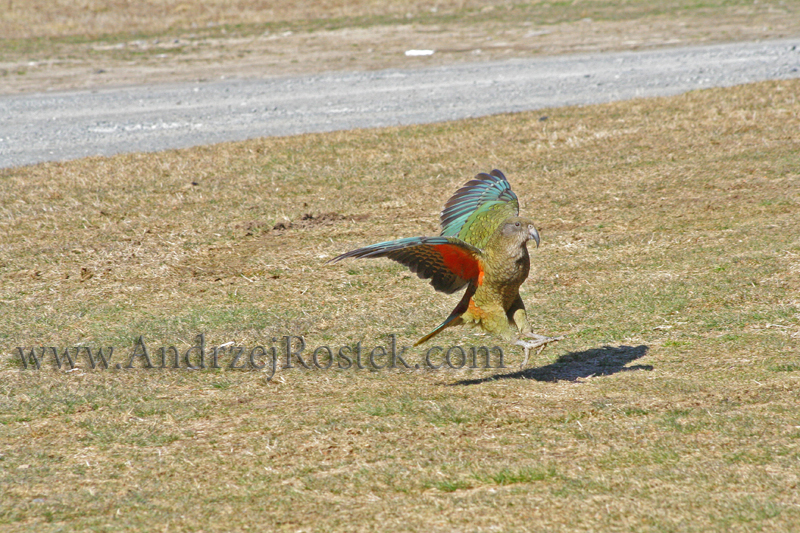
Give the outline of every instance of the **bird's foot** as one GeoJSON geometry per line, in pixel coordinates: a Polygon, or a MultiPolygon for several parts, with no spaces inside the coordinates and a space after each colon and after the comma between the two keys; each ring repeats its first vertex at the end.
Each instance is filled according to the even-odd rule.
{"type": "Polygon", "coordinates": [[[527,364],[529,357],[530,349],[539,348],[536,355],[538,356],[548,344],[562,340],[566,337],[565,336],[553,337],[549,337],[532,333],[526,333],[525,336],[533,338],[535,340],[529,341],[520,339],[515,342],[515,344],[523,347],[524,351],[524,359],[520,368],[524,368],[527,364]]]}

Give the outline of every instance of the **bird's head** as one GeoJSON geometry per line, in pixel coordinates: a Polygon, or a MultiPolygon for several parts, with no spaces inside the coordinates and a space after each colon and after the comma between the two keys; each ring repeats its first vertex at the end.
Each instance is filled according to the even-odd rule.
{"type": "Polygon", "coordinates": [[[530,240],[535,240],[537,248],[540,243],[539,234],[532,220],[524,217],[510,217],[504,221],[503,225],[499,229],[503,238],[511,240],[521,246],[530,240]]]}

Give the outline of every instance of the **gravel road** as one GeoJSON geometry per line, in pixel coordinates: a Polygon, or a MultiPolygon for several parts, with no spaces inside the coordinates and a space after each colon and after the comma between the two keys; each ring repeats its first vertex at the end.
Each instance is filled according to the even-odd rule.
{"type": "Polygon", "coordinates": [[[415,70],[390,70],[326,74],[295,77],[138,86],[88,91],[0,96],[0,168],[89,156],[178,148],[259,137],[360,128],[425,123],[560,106],[590,104],[641,97],[673,95],[695,89],[800,77],[800,38],[615,53],[555,56],[482,63],[469,63],[415,70]]]}

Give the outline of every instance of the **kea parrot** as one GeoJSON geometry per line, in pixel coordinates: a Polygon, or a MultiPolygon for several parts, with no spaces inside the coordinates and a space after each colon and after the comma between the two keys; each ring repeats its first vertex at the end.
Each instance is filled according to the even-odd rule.
{"type": "Polygon", "coordinates": [[[519,216],[519,201],[503,173],[495,169],[489,174],[481,173],[461,187],[446,203],[440,217],[442,229],[440,236],[407,238],[379,243],[347,252],[332,259],[331,264],[347,258],[386,257],[404,265],[423,279],[430,279],[435,290],[450,294],[467,287],[464,295],[453,311],[439,326],[416,342],[416,346],[428,340],[446,328],[463,324],[473,324],[507,341],[523,347],[525,355],[522,366],[526,366],[531,348],[539,348],[539,353],[548,344],[564,338],[537,335],[531,331],[519,289],[529,274],[530,264],[527,242],[532,239],[539,247],[540,237],[531,219],[519,216]]]}

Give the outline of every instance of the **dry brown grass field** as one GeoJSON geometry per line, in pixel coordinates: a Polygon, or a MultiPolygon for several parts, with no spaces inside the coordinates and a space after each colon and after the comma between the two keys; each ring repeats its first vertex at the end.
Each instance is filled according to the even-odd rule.
{"type": "MultiPolygon", "coordinates": [[[[700,91],[676,97],[548,110],[440,124],[257,140],[192,149],[52,163],[0,171],[0,503],[2,530],[333,531],[795,531],[800,523],[800,349],[800,140],[800,81],[784,81],[700,91]],[[366,354],[377,346],[407,346],[446,316],[455,301],[386,259],[327,264],[326,260],[353,247],[385,239],[437,233],[437,215],[444,201],[466,178],[494,167],[504,169],[528,214],[538,221],[543,241],[522,292],[537,332],[569,335],[519,370],[520,349],[457,327],[430,342],[441,347],[501,346],[508,369],[426,369],[424,346],[405,351],[410,369],[371,369],[366,354]],[[284,368],[255,370],[248,355],[257,344],[283,355],[281,336],[303,336],[307,363],[314,348],[363,345],[363,369],[284,368]],[[181,369],[146,368],[145,357],[130,357],[141,335],[155,366],[160,366],[160,347],[176,346],[181,369]],[[201,332],[205,335],[207,369],[187,370],[184,356],[201,332]],[[220,352],[220,369],[209,368],[212,345],[246,346],[242,370],[230,370],[231,346],[220,352]],[[23,369],[17,346],[41,356],[41,347],[58,347],[61,370],[49,350],[39,369],[23,369]],[[98,360],[98,348],[115,347],[108,370],[98,360]],[[92,348],[98,369],[91,368],[85,347],[92,348]]],[[[270,361],[256,351],[255,364],[270,361]]]]}
{"type": "MultiPolygon", "coordinates": [[[[450,123],[267,139],[150,154],[132,154],[0,170],[0,528],[4,531],[748,531],[793,532],[800,526],[800,79],[692,92],[681,96],[499,116],[450,123]],[[522,294],[537,332],[568,335],[519,369],[521,350],[470,329],[454,328],[402,356],[411,368],[373,368],[368,355],[375,347],[407,347],[441,321],[457,302],[386,259],[325,263],[344,251],[380,240],[438,233],[438,214],[445,200],[474,173],[502,168],[543,237],[522,294]],[[425,355],[430,346],[503,348],[505,368],[426,368],[425,355]],[[360,342],[363,369],[338,358],[328,370],[313,365],[313,351],[324,346],[351,356],[360,342]],[[284,336],[304,338],[303,362],[284,369],[284,336]],[[187,369],[200,364],[197,335],[205,341],[205,368],[187,369]],[[149,368],[137,341],[141,336],[154,368],[149,368]],[[271,349],[280,357],[274,373],[269,365],[271,349]]],[[[472,2],[252,2],[0,1],[0,92],[229,75],[271,75],[331,68],[371,68],[414,65],[401,55],[408,43],[433,43],[441,62],[582,50],[599,50],[798,34],[798,2],[472,2]]]]}
{"type": "Polygon", "coordinates": [[[322,71],[424,66],[568,52],[590,52],[783,37],[800,34],[800,3],[796,0],[671,0],[658,2],[633,0],[538,1],[522,3],[464,0],[330,0],[322,2],[279,2],[274,0],[146,1],[97,0],[0,0],[0,94],[140,83],[214,79],[242,76],[271,76],[322,71]],[[403,53],[410,48],[436,49],[432,57],[406,57],[403,53]]]}

